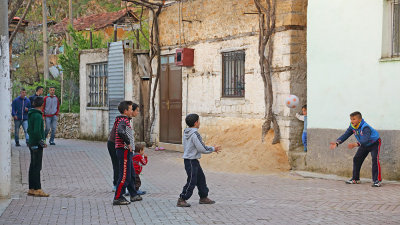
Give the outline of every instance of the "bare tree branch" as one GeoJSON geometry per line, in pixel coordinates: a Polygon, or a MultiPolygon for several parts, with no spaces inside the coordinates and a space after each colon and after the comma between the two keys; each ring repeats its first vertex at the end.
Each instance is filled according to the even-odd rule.
{"type": "MultiPolygon", "coordinates": [[[[18,11],[22,6],[24,0],[18,0],[13,4],[14,6],[11,11],[8,17],[8,24],[10,24],[12,20],[15,16],[18,11]]],[[[11,1],[9,1],[9,8],[11,8],[11,1]]]]}
{"type": "Polygon", "coordinates": [[[12,42],[21,25],[22,21],[25,19],[26,15],[29,10],[30,6],[32,2],[32,0],[29,0],[28,4],[27,5],[23,14],[14,30],[9,39],[9,44],[12,44],[12,42]]]}

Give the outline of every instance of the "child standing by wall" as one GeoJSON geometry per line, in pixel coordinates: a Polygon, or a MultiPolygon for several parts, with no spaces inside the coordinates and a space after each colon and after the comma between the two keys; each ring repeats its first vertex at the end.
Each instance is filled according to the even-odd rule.
{"type": "Polygon", "coordinates": [[[208,194],[209,190],[206,183],[206,179],[202,169],[200,165],[199,159],[201,158],[201,154],[209,154],[213,152],[217,152],[218,153],[221,149],[221,147],[213,147],[207,146],[203,143],[202,138],[198,132],[200,125],[200,120],[198,114],[190,114],[186,116],[185,122],[189,127],[184,130],[183,140],[184,152],[183,156],[184,160],[185,169],[187,174],[187,182],[182,191],[177,202],[177,207],[190,207],[191,205],[185,201],[192,196],[194,188],[197,186],[199,193],[200,198],[199,203],[202,204],[213,204],[216,203],[208,198],[208,194]]]}
{"type": "Polygon", "coordinates": [[[304,152],[307,152],[307,105],[304,105],[302,108],[302,115],[301,115],[297,113],[296,112],[296,116],[299,120],[304,121],[304,126],[302,136],[302,141],[304,148],[304,152]]]}
{"type": "Polygon", "coordinates": [[[146,194],[146,191],[143,191],[139,190],[139,189],[141,185],[141,181],[139,176],[142,170],[143,166],[147,164],[148,162],[148,158],[146,154],[144,154],[144,146],[140,144],[136,144],[138,145],[135,145],[135,149],[133,157],[133,166],[135,170],[135,187],[137,191],[137,194],[140,195],[146,194]]]}
{"type": "Polygon", "coordinates": [[[358,149],[353,159],[353,175],[351,179],[345,182],[348,184],[360,184],[360,170],[363,163],[368,154],[371,153],[372,161],[372,178],[373,182],[372,187],[380,187],[382,179],[381,176],[381,169],[379,160],[379,156],[381,144],[381,139],[379,134],[377,131],[364,121],[360,112],[357,111],[350,114],[350,118],[351,122],[350,125],[344,134],[337,139],[336,142],[330,142],[330,149],[335,149],[340,144],[347,140],[350,136],[354,134],[358,142],[348,144],[348,148],[351,149],[358,147],[358,149]]]}

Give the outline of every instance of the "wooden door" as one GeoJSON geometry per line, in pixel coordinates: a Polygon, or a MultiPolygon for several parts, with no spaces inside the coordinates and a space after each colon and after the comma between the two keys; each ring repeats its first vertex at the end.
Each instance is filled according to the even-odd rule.
{"type": "Polygon", "coordinates": [[[162,56],[162,60],[160,82],[160,142],[175,143],[177,144],[182,143],[182,127],[181,123],[182,117],[182,72],[180,67],[174,65],[174,56],[162,56]]]}

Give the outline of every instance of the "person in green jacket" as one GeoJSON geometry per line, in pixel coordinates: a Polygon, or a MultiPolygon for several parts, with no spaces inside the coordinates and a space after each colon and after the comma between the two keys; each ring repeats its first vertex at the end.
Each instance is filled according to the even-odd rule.
{"type": "Polygon", "coordinates": [[[42,197],[46,197],[50,196],[41,189],[40,173],[42,166],[43,148],[46,148],[45,139],[44,124],[42,112],[42,106],[44,101],[42,97],[38,97],[34,99],[33,106],[28,112],[28,127],[27,131],[30,137],[29,140],[29,147],[30,151],[31,159],[29,170],[29,188],[28,195],[33,196],[42,197]]]}

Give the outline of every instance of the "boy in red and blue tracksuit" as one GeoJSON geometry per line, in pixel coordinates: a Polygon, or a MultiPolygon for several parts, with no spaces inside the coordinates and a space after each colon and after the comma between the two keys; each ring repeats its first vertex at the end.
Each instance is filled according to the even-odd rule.
{"type": "Polygon", "coordinates": [[[381,144],[381,139],[378,132],[364,121],[360,112],[354,112],[350,114],[351,123],[349,127],[343,135],[338,138],[336,142],[330,143],[330,148],[333,149],[337,147],[340,144],[347,140],[350,136],[354,134],[358,142],[348,144],[348,148],[352,149],[356,147],[359,147],[353,159],[353,177],[349,180],[345,182],[348,184],[356,184],[360,183],[360,171],[362,164],[369,153],[371,153],[372,159],[372,173],[373,187],[380,187],[382,179],[381,176],[381,169],[379,160],[379,156],[381,144]]]}
{"type": "Polygon", "coordinates": [[[127,205],[134,201],[138,201],[142,200],[142,197],[138,195],[135,188],[135,184],[133,173],[135,172],[132,165],[132,161],[134,145],[134,137],[132,128],[130,123],[130,119],[137,116],[139,113],[139,109],[138,105],[130,101],[123,101],[119,104],[118,109],[122,115],[118,116],[115,121],[115,149],[118,160],[119,166],[119,178],[117,184],[114,198],[113,205],[127,205]],[[124,196],[126,188],[128,189],[130,196],[130,201],[126,200],[124,196]]]}

